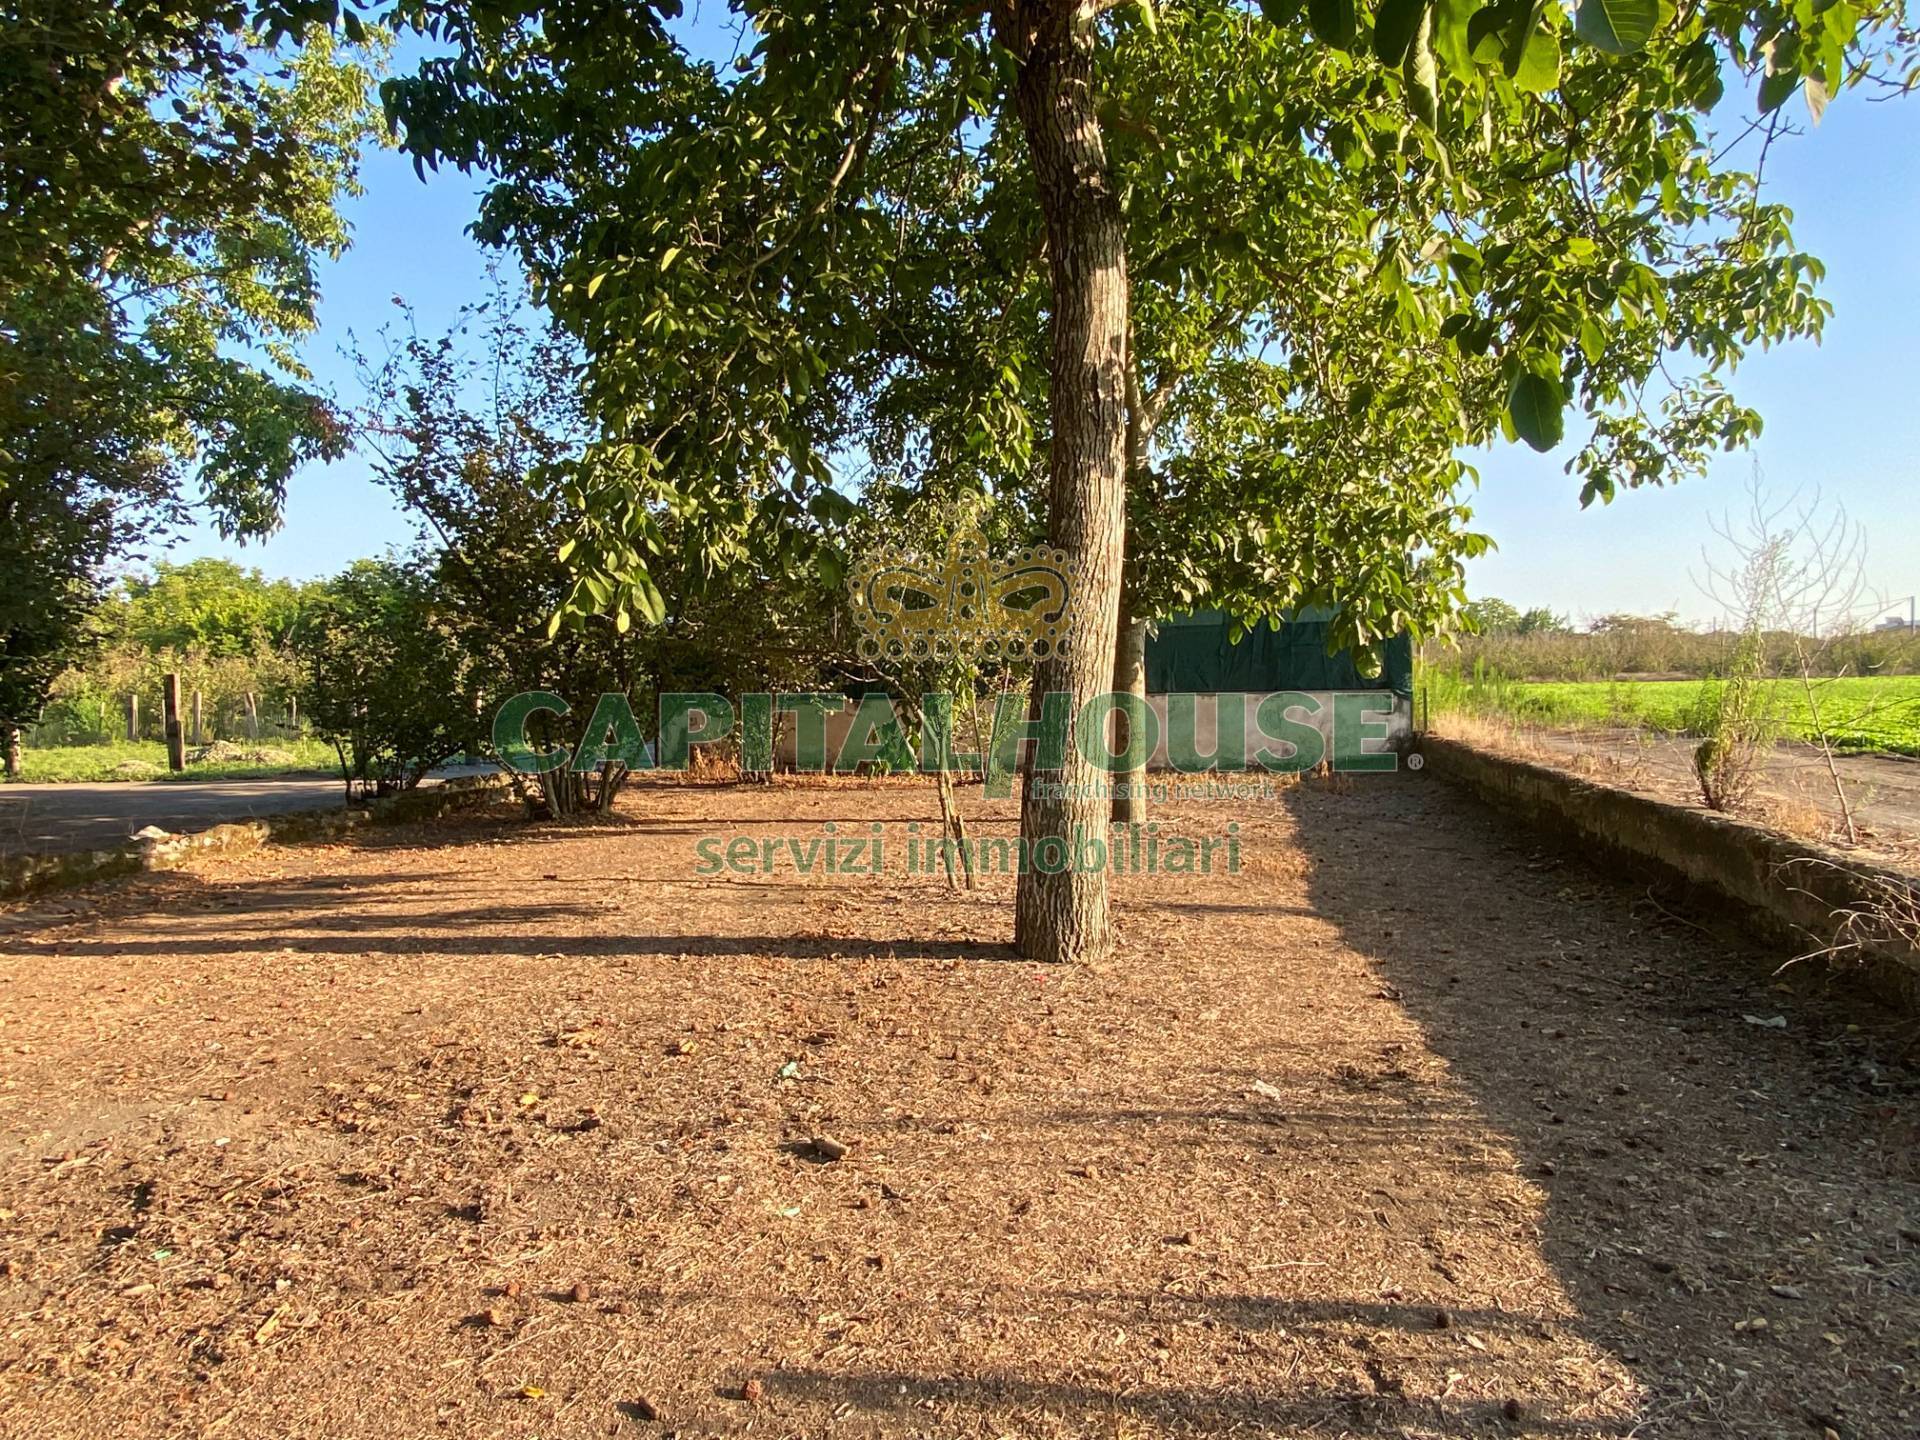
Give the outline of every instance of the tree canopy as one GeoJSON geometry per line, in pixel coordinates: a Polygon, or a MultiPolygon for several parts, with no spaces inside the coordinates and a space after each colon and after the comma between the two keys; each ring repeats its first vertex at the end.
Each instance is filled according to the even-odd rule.
{"type": "MultiPolygon", "coordinates": [[[[1009,0],[984,7],[739,2],[740,47],[732,57],[697,51],[670,0],[616,17],[598,0],[487,8],[421,4],[408,15],[453,50],[384,92],[415,156],[490,170],[481,235],[518,249],[550,310],[584,346],[589,408],[606,437],[583,457],[575,604],[657,613],[648,572],[661,512],[708,517],[734,535],[759,516],[833,505],[828,457],[853,450],[928,477],[1044,492],[1051,540],[1068,551],[1093,621],[1076,642],[1110,654],[1126,553],[1135,586],[1262,611],[1311,598],[1336,602],[1343,640],[1430,627],[1465,601],[1457,561],[1475,545],[1457,497],[1458,451],[1498,435],[1552,450],[1574,410],[1591,428],[1573,464],[1586,500],[1682,474],[1758,429],[1722,378],[1748,347],[1820,330],[1819,264],[1794,248],[1785,216],[1707,123],[1731,74],[1759,87],[1752,150],[1762,154],[1794,92],[1816,113],[1845,85],[1913,78],[1902,6],[1588,0],[1576,13],[1532,0],[1389,0],[1371,13],[1345,0],[1096,4],[1009,0]]],[[[1097,883],[1023,886],[1023,895],[1073,896],[1051,919],[1105,944],[1097,883]]],[[[1084,695],[1103,678],[1085,655],[1045,665],[1037,683],[1084,695]]],[[[1093,811],[1034,809],[1027,822],[1058,834],[1093,811]]]]}
{"type": "Polygon", "coordinates": [[[303,461],[343,453],[347,433],[298,360],[293,344],[316,325],[317,265],[348,242],[337,202],[353,190],[361,148],[378,134],[369,64],[318,27],[301,27],[301,44],[269,45],[244,4],[216,0],[138,0],[109,7],[72,0],[30,0],[12,7],[0,36],[0,77],[7,99],[0,130],[0,519],[11,542],[0,559],[0,593],[27,605],[33,624],[0,614],[0,678],[11,720],[29,720],[44,696],[45,665],[28,658],[72,649],[86,607],[49,598],[91,596],[102,563],[179,524],[200,503],[225,535],[258,536],[276,528],[288,478],[303,461]]]}

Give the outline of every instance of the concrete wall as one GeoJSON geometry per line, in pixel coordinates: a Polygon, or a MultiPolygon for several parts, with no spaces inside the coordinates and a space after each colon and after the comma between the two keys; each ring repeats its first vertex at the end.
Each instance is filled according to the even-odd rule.
{"type": "Polygon", "coordinates": [[[1920,1010],[1920,950],[1870,917],[1889,895],[1912,895],[1913,879],[1743,821],[1595,783],[1556,770],[1429,736],[1417,743],[1428,772],[1468,789],[1507,815],[1605,850],[1625,860],[1686,883],[1698,897],[1735,911],[1758,937],[1775,946],[1791,946],[1782,959],[1830,945],[1849,917],[1864,917],[1855,927],[1865,942],[1841,962],[1882,999],[1902,1009],[1920,1010]]]}

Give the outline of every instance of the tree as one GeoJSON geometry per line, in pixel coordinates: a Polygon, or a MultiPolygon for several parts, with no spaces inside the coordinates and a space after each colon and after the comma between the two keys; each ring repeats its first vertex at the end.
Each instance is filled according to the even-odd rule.
{"type": "Polygon", "coordinates": [[[1749,484],[1746,513],[1738,523],[1728,514],[1712,525],[1724,558],[1703,555],[1703,572],[1695,582],[1738,626],[1739,636],[1725,678],[1704,708],[1708,738],[1696,752],[1696,770],[1706,803],[1715,809],[1737,806],[1758,778],[1759,751],[1772,737],[1778,683],[1783,677],[1798,690],[1806,714],[1808,742],[1820,752],[1841,819],[1840,834],[1848,846],[1860,843],[1853,805],[1835,760],[1835,708],[1828,703],[1831,678],[1847,673],[1830,655],[1834,641],[1850,629],[1864,602],[1872,604],[1865,581],[1867,532],[1838,505],[1826,506],[1818,490],[1775,498],[1756,462],[1749,484]],[[1769,639],[1786,650],[1781,664],[1768,655],[1769,639]]]}
{"type": "Polygon", "coordinates": [[[1509,602],[1495,597],[1485,597],[1471,602],[1463,608],[1462,614],[1474,633],[1485,635],[1512,634],[1519,632],[1522,613],[1509,602]]]}
{"type": "Polygon", "coordinates": [[[57,676],[90,648],[95,636],[89,622],[100,592],[96,575],[104,556],[99,543],[108,526],[102,518],[75,512],[42,493],[0,488],[0,533],[35,537],[33,545],[11,544],[0,549],[0,739],[6,779],[19,779],[21,732],[37,722],[57,676]]]}
{"type": "MultiPolygon", "coordinates": [[[[1896,3],[1808,12],[1719,4],[1672,13],[1590,0],[1573,26],[1559,6],[1392,0],[1369,18],[1344,5],[1139,4],[1009,0],[990,6],[741,5],[760,39],[726,74],[676,42],[664,2],[619,25],[597,0],[561,1],[478,23],[457,4],[412,12],[458,52],[385,91],[416,155],[491,169],[481,234],[517,246],[553,314],[585,347],[588,403],[608,439],[585,456],[575,602],[648,614],[658,512],[700,515],[722,537],[823,501],[827,454],[882,420],[937,465],[1014,463],[1044,439],[1049,537],[1069,554],[1086,623],[1035,680],[1078,706],[1112,681],[1130,468],[1187,465],[1206,543],[1170,554],[1249,611],[1302,591],[1301,560],[1339,548],[1341,640],[1365,646],[1398,624],[1458,608],[1461,508],[1430,490],[1396,494],[1401,451],[1440,463],[1497,431],[1546,451],[1561,441],[1570,403],[1594,423],[1574,465],[1587,500],[1675,476],[1758,427],[1716,377],[1750,345],[1819,330],[1818,264],[1794,251],[1784,220],[1703,131],[1727,64],[1760,80],[1765,136],[1796,88],[1817,108],[1844,83],[1866,83],[1901,13],[1896,3]],[[1159,269],[1132,263],[1135,231],[1179,210],[1183,180],[1216,164],[1258,199],[1158,254],[1159,269]],[[1159,376],[1138,362],[1181,352],[1197,357],[1185,445],[1138,443],[1159,376]],[[940,341],[1006,333],[1039,314],[1044,302],[1046,345],[943,369],[940,341]],[[1294,522],[1222,502],[1223,482],[1251,464],[1256,493],[1331,501],[1294,522]],[[1176,86],[1128,85],[1163,59],[1182,73],[1176,86]],[[1679,353],[1701,366],[1666,390],[1662,363],[1679,353]],[[1451,548],[1431,567],[1409,539],[1438,534],[1451,548]],[[1274,300],[1242,311],[1241,288],[1257,281],[1274,300]],[[942,373],[959,398],[922,403],[942,373]],[[1152,93],[1171,93],[1175,110],[1146,114],[1152,93]],[[1163,268],[1172,304],[1150,298],[1163,268]],[[1224,286],[1216,320],[1200,304],[1224,286]]],[[[1023,952],[1057,959],[1096,954],[1109,942],[1101,876],[1023,875],[1016,928],[1023,952]]],[[[1070,746],[1057,801],[1026,795],[1029,838],[1104,825],[1097,777],[1070,746]]]]}
{"type": "MultiPolygon", "coordinates": [[[[773,688],[812,688],[818,662],[831,652],[824,628],[835,598],[812,572],[786,584],[739,562],[709,570],[697,551],[676,557],[671,541],[684,527],[672,514],[657,517],[664,548],[651,573],[661,604],[655,624],[623,626],[610,614],[579,610],[555,624],[575,584],[564,553],[581,520],[568,466],[591,442],[593,428],[581,409],[576,347],[525,311],[521,297],[497,279],[489,299],[467,306],[449,334],[424,337],[408,312],[385,336],[382,354],[360,359],[363,399],[355,422],[378,475],[417,523],[419,551],[472,677],[477,700],[541,689],[589,703],[561,723],[543,714],[539,723],[571,752],[580,744],[593,697],[612,690],[633,695],[644,717],[660,692],[709,690],[730,694],[773,688]]],[[[587,808],[608,811],[629,775],[616,763],[596,777],[564,769],[539,776],[539,804],[556,819],[587,808]]]]}
{"type": "MultiPolygon", "coordinates": [[[[305,460],[342,453],[345,432],[296,359],[291,343],[315,325],[317,260],[343,250],[348,236],[335,204],[353,190],[360,148],[373,133],[370,70],[315,28],[296,49],[276,49],[248,25],[248,8],[225,0],[140,0],[110,7],[70,0],[29,0],[12,8],[0,37],[0,77],[8,100],[0,120],[0,420],[0,490],[13,522],[0,590],[71,594],[76,556],[93,568],[184,519],[196,489],[224,534],[253,537],[276,527],[288,475],[305,460]]],[[[32,687],[20,669],[0,682],[23,697],[32,687]]]]}
{"type": "Polygon", "coordinates": [[[119,585],[112,614],[105,618],[118,640],[150,653],[195,652],[210,657],[249,656],[288,645],[300,623],[303,601],[301,587],[286,579],[268,580],[261,572],[224,559],[202,558],[183,563],[157,562],[150,573],[128,575],[119,585]]]}
{"type": "Polygon", "coordinates": [[[1545,607],[1534,607],[1523,612],[1509,602],[1495,597],[1483,597],[1464,606],[1461,612],[1473,633],[1485,636],[1551,634],[1571,634],[1567,618],[1545,607]]]}
{"type": "Polygon", "coordinates": [[[14,381],[0,410],[0,443],[20,479],[110,495],[164,522],[179,518],[189,469],[224,533],[250,535],[273,529],[289,472],[307,457],[338,453],[343,436],[323,397],[308,387],[287,342],[313,328],[318,258],[338,254],[348,239],[335,202],[354,190],[360,146],[373,134],[368,67],[339,53],[321,30],[290,56],[259,49],[240,6],[179,0],[104,9],[67,0],[37,0],[0,40],[0,72],[8,77],[7,129],[0,154],[0,352],[14,381]]]}
{"type": "Polygon", "coordinates": [[[1571,628],[1567,617],[1546,607],[1534,607],[1520,614],[1515,625],[1515,632],[1521,636],[1538,634],[1557,635],[1571,634],[1571,628]]]}
{"type": "Polygon", "coordinates": [[[428,571],[405,562],[362,560],[321,586],[298,642],[308,669],[307,711],[315,732],[335,745],[350,799],[355,785],[382,795],[414,788],[427,773],[466,747],[474,729],[475,706],[464,660],[428,571]]]}

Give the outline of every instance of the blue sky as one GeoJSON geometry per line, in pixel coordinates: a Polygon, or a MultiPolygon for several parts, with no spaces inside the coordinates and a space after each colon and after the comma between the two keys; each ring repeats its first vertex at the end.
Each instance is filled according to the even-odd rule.
{"type": "MultiPolygon", "coordinates": [[[[1797,239],[1829,267],[1824,293],[1836,308],[1823,342],[1753,354],[1737,373],[1735,390],[1767,419],[1756,451],[1721,458],[1706,478],[1671,488],[1622,494],[1611,506],[1580,511],[1577,484],[1561,471],[1566,457],[1505,446],[1481,459],[1482,486],[1474,501],[1478,523],[1500,546],[1469,572],[1472,591],[1586,617],[1621,610],[1707,618],[1714,610],[1695,585],[1714,517],[1739,506],[1756,455],[1775,491],[1817,488],[1868,528],[1868,587],[1892,603],[1920,589],[1920,508],[1912,502],[1920,455],[1920,103],[1870,103],[1856,91],[1836,100],[1817,129],[1778,142],[1768,160],[1768,195],[1795,210],[1797,239]]],[[[353,336],[372,350],[380,327],[397,317],[393,296],[407,297],[427,334],[443,329],[485,286],[486,257],[464,232],[474,212],[475,180],[450,170],[419,180],[404,157],[386,151],[368,158],[365,195],[349,205],[354,247],[325,273],[321,331],[305,347],[309,365],[348,400],[354,394],[351,367],[339,354],[353,336]]],[[[267,540],[240,548],[203,529],[184,537],[170,558],[225,554],[277,576],[313,578],[410,539],[412,529],[357,456],[301,472],[291,485],[283,530],[267,540]]]]}

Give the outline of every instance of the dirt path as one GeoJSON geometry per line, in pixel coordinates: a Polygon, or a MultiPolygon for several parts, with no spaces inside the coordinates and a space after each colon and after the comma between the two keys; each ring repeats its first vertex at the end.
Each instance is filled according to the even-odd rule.
{"type": "MultiPolygon", "coordinates": [[[[504,815],[235,860],[0,917],[0,1426],[6,1436],[1153,1436],[1908,1436],[1920,1431],[1920,1195],[1911,1075],[1887,1058],[1908,1037],[1826,994],[1818,976],[1778,989],[1763,958],[1676,920],[1425,778],[1406,776],[1158,816],[1195,835],[1240,825],[1241,874],[1120,880],[1124,949],[1104,966],[1054,971],[1007,958],[1009,878],[968,897],[902,872],[906,821],[930,819],[931,795],[897,785],[809,789],[641,788],[617,824],[532,831],[504,815]],[[890,876],[694,876],[701,838],[843,835],[889,821],[890,876]]],[[[964,798],[986,834],[1010,834],[1014,808],[964,798]]]]}

